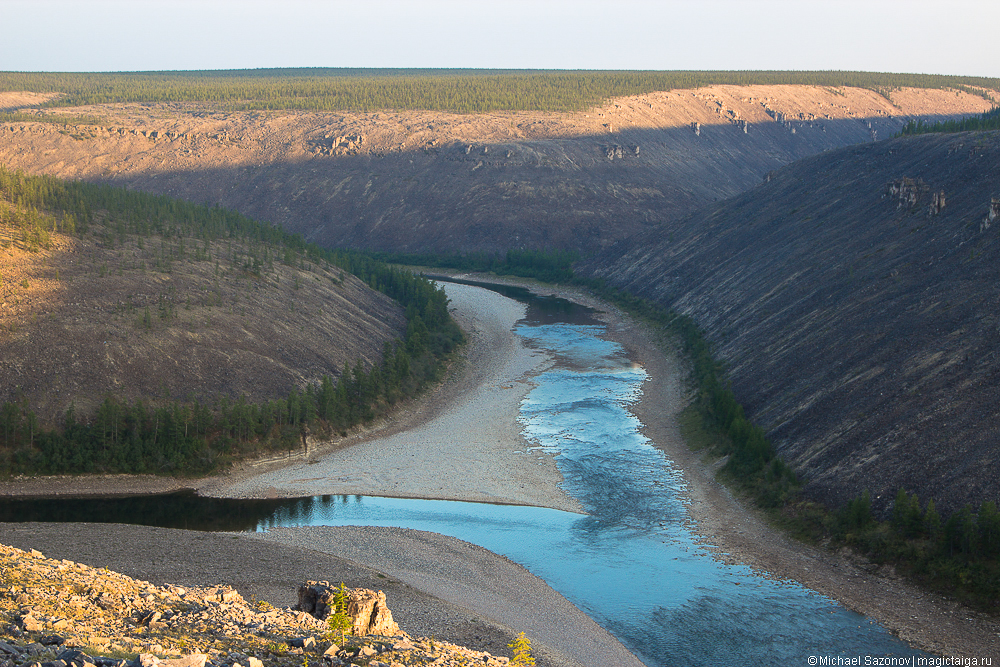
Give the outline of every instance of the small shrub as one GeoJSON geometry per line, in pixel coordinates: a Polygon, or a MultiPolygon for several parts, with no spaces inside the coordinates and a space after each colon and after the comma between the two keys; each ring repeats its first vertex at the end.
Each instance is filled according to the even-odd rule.
{"type": "Polygon", "coordinates": [[[331,607],[331,612],[328,618],[328,622],[330,629],[330,635],[339,637],[341,645],[343,644],[347,631],[351,629],[352,625],[352,618],[347,614],[347,609],[349,598],[345,584],[341,582],[339,587],[334,593],[333,605],[331,607]]]}
{"type": "Polygon", "coordinates": [[[512,643],[508,645],[512,650],[513,654],[512,658],[508,665],[519,667],[532,667],[536,664],[530,650],[530,642],[522,630],[517,636],[512,643]]]}

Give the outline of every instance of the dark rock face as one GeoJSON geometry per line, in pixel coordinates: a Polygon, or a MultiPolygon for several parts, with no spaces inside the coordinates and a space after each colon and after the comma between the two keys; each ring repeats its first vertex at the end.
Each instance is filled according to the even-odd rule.
{"type": "Polygon", "coordinates": [[[838,150],[807,159],[771,174],[769,181],[737,197],[638,238],[619,243],[589,263],[585,270],[694,317],[717,347],[717,354],[728,364],[734,392],[802,478],[810,497],[835,506],[869,488],[876,509],[887,509],[900,486],[947,511],[1000,498],[1000,287],[1000,229],[990,223],[1000,186],[1000,133],[968,133],[898,139],[838,150]]]}
{"type": "Polygon", "coordinates": [[[510,248],[574,249],[590,255],[619,240],[682,217],[718,199],[733,196],[759,183],[767,172],[818,152],[870,140],[857,120],[844,120],[792,134],[774,122],[746,134],[744,124],[701,126],[699,137],[685,127],[665,129],[623,128],[611,134],[485,144],[445,143],[402,152],[376,151],[360,142],[357,149],[324,148],[303,161],[282,161],[262,167],[215,167],[186,171],[120,174],[114,182],[153,192],[170,192],[185,199],[214,201],[259,219],[274,222],[319,244],[399,252],[502,252],[510,248]]]}

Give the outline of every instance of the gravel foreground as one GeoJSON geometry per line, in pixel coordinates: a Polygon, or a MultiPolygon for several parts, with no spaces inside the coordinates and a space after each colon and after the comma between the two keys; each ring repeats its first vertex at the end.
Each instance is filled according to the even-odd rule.
{"type": "MultiPolygon", "coordinates": [[[[446,601],[408,583],[360,563],[314,549],[298,547],[289,542],[309,542],[303,534],[282,544],[248,534],[224,534],[112,524],[4,523],[0,525],[0,543],[28,551],[34,548],[50,559],[65,559],[108,570],[158,585],[197,587],[220,585],[233,586],[246,600],[263,600],[277,607],[295,606],[299,583],[317,579],[347,583],[352,587],[383,591],[394,619],[405,633],[447,642],[499,656],[511,657],[509,646],[519,631],[526,631],[539,666],[574,667],[603,664],[641,665],[625,651],[625,661],[595,662],[585,655],[582,661],[551,648],[543,641],[535,641],[530,631],[521,626],[518,607],[510,606],[514,628],[495,622],[483,614],[446,601]]],[[[564,609],[577,615],[565,618],[566,627],[586,628],[590,619],[525,570],[480,548],[477,561],[500,561],[513,588],[523,579],[532,594],[531,605],[539,610],[564,609]]],[[[379,550],[402,558],[409,543],[390,538],[374,541],[379,550]]],[[[460,556],[468,549],[478,550],[457,540],[427,533],[425,540],[442,544],[460,556]]],[[[514,602],[497,597],[491,602],[504,605],[524,602],[524,597],[514,602]]],[[[435,566],[448,570],[448,558],[442,558],[435,566]]]]}

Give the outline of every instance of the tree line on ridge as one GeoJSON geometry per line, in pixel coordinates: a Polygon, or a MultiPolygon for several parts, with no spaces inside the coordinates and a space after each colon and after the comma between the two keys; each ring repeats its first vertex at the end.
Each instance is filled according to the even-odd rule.
{"type": "Polygon", "coordinates": [[[638,95],[652,92],[720,85],[813,85],[833,88],[850,87],[870,89],[888,98],[893,90],[905,87],[941,89],[948,88],[988,97],[986,90],[1000,91],[1000,79],[964,76],[836,71],[623,71],[422,69],[361,69],[303,68],[277,69],[158,72],[89,73],[0,72],[0,91],[25,91],[60,94],[45,106],[78,106],[94,104],[184,102],[210,103],[229,110],[374,111],[386,109],[481,113],[497,111],[578,111],[591,108],[613,97],[638,95]]]}

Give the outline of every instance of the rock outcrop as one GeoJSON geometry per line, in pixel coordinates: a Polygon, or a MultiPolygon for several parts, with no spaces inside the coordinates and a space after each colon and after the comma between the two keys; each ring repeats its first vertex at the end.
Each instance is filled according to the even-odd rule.
{"type": "MultiPolygon", "coordinates": [[[[345,588],[346,613],[351,617],[352,630],[351,634],[362,636],[369,635],[396,635],[400,633],[399,627],[394,621],[386,602],[385,594],[381,591],[345,588]]],[[[297,609],[306,612],[320,620],[326,621],[334,611],[338,588],[325,581],[307,581],[299,587],[297,609]]]]}
{"type": "MultiPolygon", "coordinates": [[[[352,627],[345,637],[331,631],[329,624],[306,611],[275,607],[264,601],[247,601],[234,589],[225,585],[191,588],[168,585],[158,586],[103,569],[97,569],[71,561],[46,559],[41,553],[0,545],[0,667],[300,667],[305,665],[392,667],[430,663],[443,666],[478,664],[487,667],[503,667],[509,659],[439,641],[407,636],[393,621],[382,592],[350,588],[352,627]]],[[[315,611],[324,592],[333,590],[327,583],[309,581],[299,589],[317,593],[311,597],[315,611]]]]}

